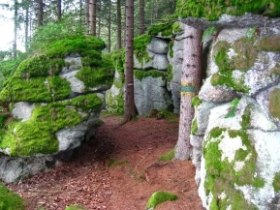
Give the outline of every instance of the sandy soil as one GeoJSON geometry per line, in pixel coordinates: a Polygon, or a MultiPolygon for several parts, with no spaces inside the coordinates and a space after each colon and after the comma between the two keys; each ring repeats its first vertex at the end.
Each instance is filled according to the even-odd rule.
{"type": "Polygon", "coordinates": [[[8,186],[25,198],[27,210],[64,210],[65,206],[72,204],[80,204],[89,210],[99,209],[116,210],[144,210],[148,199],[153,192],[158,191],[169,191],[178,195],[179,199],[174,202],[166,202],[158,206],[156,210],[202,210],[201,203],[197,194],[197,188],[194,179],[194,168],[189,161],[173,161],[163,162],[158,160],[160,156],[174,147],[177,139],[178,123],[170,122],[163,119],[159,120],[152,118],[141,118],[120,126],[120,117],[103,117],[104,124],[98,130],[95,140],[87,143],[77,151],[73,160],[63,164],[50,171],[37,175],[18,184],[8,186]]]}

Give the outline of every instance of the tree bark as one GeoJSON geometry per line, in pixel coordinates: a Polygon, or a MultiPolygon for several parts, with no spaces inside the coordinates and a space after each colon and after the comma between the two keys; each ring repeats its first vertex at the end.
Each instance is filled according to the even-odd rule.
{"type": "Polygon", "coordinates": [[[122,25],[121,20],[122,22],[121,9],[121,0],[117,0],[117,49],[121,49],[122,47],[122,25]]]}
{"type": "Polygon", "coordinates": [[[25,40],[24,38],[25,44],[25,51],[27,52],[29,44],[27,43],[29,43],[28,39],[29,41],[28,35],[29,37],[29,4],[27,5],[25,5],[25,29],[24,27],[25,33],[25,38],[24,36],[25,40]]]}
{"type": "Polygon", "coordinates": [[[111,52],[111,14],[112,4],[111,0],[109,0],[108,5],[109,9],[108,7],[109,10],[108,19],[108,52],[111,52]]]}
{"type": "Polygon", "coordinates": [[[90,28],[89,24],[90,26],[89,21],[89,0],[86,0],[85,3],[85,17],[87,30],[88,35],[90,33],[90,29],[88,28],[90,28]]]}
{"type": "Polygon", "coordinates": [[[125,7],[124,12],[124,18],[125,16],[124,21],[124,27],[125,25],[124,29],[123,44],[124,47],[126,47],[126,36],[127,38],[126,32],[127,34],[126,29],[127,25],[126,21],[127,17],[127,8],[126,10],[127,6],[127,0],[125,2],[124,9],[125,7]]]}
{"type": "Polygon", "coordinates": [[[18,21],[18,1],[16,0],[14,0],[14,34],[13,49],[13,57],[16,58],[17,56],[17,37],[18,21]]]}
{"type": "Polygon", "coordinates": [[[190,143],[191,126],[194,113],[194,110],[192,106],[192,99],[197,93],[199,89],[201,84],[202,66],[201,58],[202,52],[202,47],[201,43],[202,31],[189,26],[185,25],[184,32],[184,52],[183,67],[181,75],[181,97],[180,114],[179,131],[177,144],[175,149],[176,151],[175,158],[181,160],[190,159],[192,150],[190,143]]]}
{"type": "Polygon", "coordinates": [[[144,34],[145,32],[145,6],[144,8],[145,1],[143,0],[139,0],[139,30],[140,34],[144,34]]]}
{"type": "Polygon", "coordinates": [[[95,37],[96,35],[96,5],[97,7],[96,2],[96,0],[89,0],[89,28],[90,34],[94,35],[95,37]]]}
{"type": "Polygon", "coordinates": [[[60,23],[62,15],[62,10],[61,5],[62,7],[61,2],[61,0],[57,0],[57,18],[60,23]]]}
{"type": "Polygon", "coordinates": [[[44,5],[43,0],[37,0],[37,5],[38,3],[37,7],[38,5],[37,11],[38,9],[37,14],[38,15],[37,18],[38,26],[42,26],[43,25],[44,11],[44,5]]]}
{"type": "Polygon", "coordinates": [[[134,1],[132,0],[126,0],[126,63],[125,84],[125,89],[126,87],[125,96],[125,109],[124,122],[130,121],[135,115],[136,117],[136,110],[134,96],[134,87],[133,66],[133,50],[134,22],[134,1]]]}

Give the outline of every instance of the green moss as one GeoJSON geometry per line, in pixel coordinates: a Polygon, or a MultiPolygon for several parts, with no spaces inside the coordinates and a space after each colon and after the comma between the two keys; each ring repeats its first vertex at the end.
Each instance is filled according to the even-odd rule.
{"type": "Polygon", "coordinates": [[[272,185],[273,183],[273,187],[275,192],[279,192],[280,190],[280,172],[276,172],[278,173],[275,173],[273,181],[272,185]]]}
{"type": "Polygon", "coordinates": [[[41,78],[41,77],[25,80],[15,78],[11,78],[4,87],[0,94],[0,101],[5,102],[16,102],[20,101],[37,102],[48,102],[65,99],[70,96],[71,90],[70,85],[68,81],[58,76],[53,76],[55,77],[41,78]]]}
{"type": "Polygon", "coordinates": [[[51,43],[49,45],[46,50],[45,48],[42,52],[46,54],[50,57],[64,57],[71,54],[77,54],[77,53],[84,57],[92,57],[88,55],[95,55],[97,51],[101,52],[100,51],[105,48],[105,43],[100,39],[93,36],[86,36],[79,35],[75,36],[70,36],[64,39],[56,40],[55,40],[51,43]]]}
{"type": "Polygon", "coordinates": [[[236,114],[237,108],[240,101],[240,99],[236,98],[232,100],[230,105],[232,106],[230,107],[229,111],[225,117],[226,118],[231,118],[235,116],[236,114]]]}
{"type": "Polygon", "coordinates": [[[45,55],[41,55],[39,56],[34,56],[27,59],[22,62],[21,62],[16,71],[14,77],[22,78],[23,79],[28,79],[32,77],[45,77],[54,75],[58,75],[62,69],[63,66],[65,66],[64,60],[61,58],[52,59],[45,55]]]}
{"type": "Polygon", "coordinates": [[[141,80],[147,77],[151,77],[155,78],[158,77],[162,77],[164,80],[166,77],[166,72],[161,71],[152,69],[153,70],[140,70],[134,69],[134,73],[135,77],[139,80],[141,80]]]}
{"type": "Polygon", "coordinates": [[[154,192],[150,198],[149,199],[147,204],[147,208],[149,209],[153,209],[158,205],[166,201],[174,201],[178,199],[178,198],[175,194],[168,192],[154,192]]]}
{"type": "MultiPolygon", "coordinates": [[[[239,80],[234,79],[232,74],[233,70],[238,69],[241,65],[240,66],[236,66],[235,67],[236,63],[235,59],[239,60],[240,56],[245,56],[244,53],[248,51],[244,51],[240,50],[240,52],[242,51],[243,53],[239,55],[234,57],[233,59],[229,59],[228,54],[227,54],[231,46],[230,44],[224,41],[223,42],[219,42],[214,48],[214,52],[215,60],[216,63],[219,68],[219,72],[212,75],[211,80],[211,84],[215,86],[220,85],[224,85],[237,91],[246,93],[249,91],[249,87],[245,86],[242,78],[239,80]]],[[[231,45],[234,46],[236,42],[238,46],[240,41],[241,44],[243,42],[239,40],[238,40],[231,45]]]]}
{"type": "Polygon", "coordinates": [[[77,204],[73,205],[67,206],[65,210],[87,210],[85,208],[80,205],[75,205],[77,204]]]}
{"type": "Polygon", "coordinates": [[[192,106],[194,107],[198,107],[202,102],[202,100],[198,97],[200,96],[196,96],[192,98],[192,106]]]}
{"type": "Polygon", "coordinates": [[[272,117],[277,118],[275,119],[280,119],[280,109],[279,105],[280,101],[280,88],[275,88],[274,90],[270,92],[269,97],[269,111],[272,117]]]}
{"type": "Polygon", "coordinates": [[[119,91],[121,92],[117,95],[113,95],[110,91],[106,93],[106,109],[109,113],[113,114],[122,115],[124,114],[124,95],[123,91],[119,91]]]}
{"type": "Polygon", "coordinates": [[[169,151],[162,155],[159,159],[161,161],[170,161],[174,159],[175,155],[175,150],[173,149],[169,151]]]}
{"type": "Polygon", "coordinates": [[[134,38],[134,53],[139,61],[139,62],[143,64],[144,63],[149,61],[150,59],[150,58],[146,49],[148,44],[151,42],[152,37],[150,35],[146,34],[142,35],[141,35],[134,38]]]}
{"type": "Polygon", "coordinates": [[[266,182],[260,177],[255,177],[256,171],[256,160],[257,154],[250,140],[246,130],[229,130],[217,127],[211,130],[204,145],[203,150],[205,161],[206,172],[207,176],[204,185],[205,190],[207,194],[211,193],[213,197],[210,209],[227,209],[228,205],[233,209],[257,209],[254,205],[246,200],[242,192],[236,189],[235,185],[241,186],[248,185],[258,188],[262,188],[266,182]],[[239,149],[235,154],[234,160],[230,162],[227,158],[222,159],[222,154],[219,145],[222,139],[227,133],[233,142],[236,138],[240,138],[243,144],[247,150],[239,149]],[[245,161],[245,166],[238,170],[234,170],[236,161],[245,161]],[[225,193],[225,198],[221,199],[221,194],[225,193]]]}
{"type": "Polygon", "coordinates": [[[109,159],[107,163],[108,168],[109,167],[113,167],[122,166],[129,164],[129,161],[125,160],[119,160],[113,159],[109,159]]]}
{"type": "Polygon", "coordinates": [[[260,50],[267,51],[272,51],[279,52],[280,50],[280,36],[278,36],[274,35],[276,36],[271,36],[262,38],[257,44],[257,46],[260,50]]]}
{"type": "Polygon", "coordinates": [[[122,50],[116,51],[111,54],[111,57],[113,65],[116,71],[118,71],[122,76],[124,73],[125,57],[125,52],[123,48],[122,50]]]}
{"type": "Polygon", "coordinates": [[[100,110],[103,104],[103,103],[100,97],[99,97],[95,94],[87,94],[89,95],[84,95],[76,97],[72,99],[65,101],[59,102],[59,104],[61,104],[65,106],[73,106],[78,110],[84,111],[95,110],[100,110]]]}
{"type": "Polygon", "coordinates": [[[39,106],[36,107],[33,112],[30,120],[17,122],[17,120],[9,124],[6,132],[3,138],[0,142],[0,148],[4,149],[6,148],[10,148],[11,156],[30,156],[36,154],[47,154],[54,153],[58,151],[58,141],[56,140],[55,133],[61,129],[66,127],[70,127],[76,125],[86,119],[83,117],[71,106],[66,106],[61,103],[51,103],[51,104],[39,106]]]}
{"type": "Polygon", "coordinates": [[[170,64],[168,64],[167,73],[167,80],[168,82],[172,81],[173,77],[173,66],[170,64]]]}
{"type": "Polygon", "coordinates": [[[181,26],[180,22],[176,22],[172,24],[172,32],[174,33],[178,33],[182,31],[183,31],[181,27],[181,26]]]}
{"type": "Polygon", "coordinates": [[[12,192],[3,185],[0,182],[0,210],[25,210],[23,200],[15,193],[12,192]]]}
{"type": "Polygon", "coordinates": [[[82,81],[83,81],[87,89],[88,88],[93,88],[98,87],[102,85],[111,86],[111,85],[113,81],[113,73],[111,68],[106,68],[102,67],[97,68],[85,67],[83,69],[76,74],[76,77],[82,81]]]}
{"type": "Polygon", "coordinates": [[[259,0],[253,1],[249,0],[243,1],[245,0],[225,1],[226,0],[217,1],[213,1],[203,0],[199,1],[193,0],[177,0],[176,7],[176,15],[183,18],[188,17],[203,17],[209,20],[216,20],[223,14],[239,15],[243,15],[244,13],[248,12],[270,16],[274,17],[280,15],[280,8],[279,10],[280,5],[279,1],[275,0],[259,0]]]}
{"type": "Polygon", "coordinates": [[[251,122],[251,115],[252,107],[253,106],[249,105],[245,108],[243,115],[242,116],[241,126],[243,130],[244,129],[245,130],[250,128],[251,122]]]}
{"type": "MultiPolygon", "coordinates": [[[[148,34],[152,37],[154,37],[160,34],[163,36],[169,37],[167,36],[172,36],[173,32],[173,29],[177,30],[179,29],[177,24],[176,23],[173,27],[174,21],[173,19],[167,19],[169,18],[162,20],[161,21],[154,24],[150,26],[148,30],[148,34]]],[[[180,28],[180,25],[179,26],[180,28]]]]}
{"type": "Polygon", "coordinates": [[[173,58],[174,54],[173,48],[174,42],[174,40],[173,40],[169,42],[168,45],[168,53],[171,58],[173,58]]]}
{"type": "Polygon", "coordinates": [[[206,41],[217,33],[217,29],[213,26],[212,26],[210,27],[209,27],[205,30],[204,30],[202,38],[203,43],[204,42],[206,41]]]}
{"type": "Polygon", "coordinates": [[[195,117],[192,122],[191,129],[191,133],[192,135],[196,135],[196,134],[198,130],[198,125],[197,120],[195,117]]]}

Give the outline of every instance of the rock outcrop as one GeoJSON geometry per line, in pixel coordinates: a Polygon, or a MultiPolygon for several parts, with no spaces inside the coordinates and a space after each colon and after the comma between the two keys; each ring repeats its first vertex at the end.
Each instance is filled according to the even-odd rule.
{"type": "Polygon", "coordinates": [[[1,154],[0,159],[0,179],[6,182],[12,182],[26,176],[34,174],[51,166],[53,166],[58,158],[70,154],[72,150],[80,146],[82,142],[91,138],[94,134],[95,129],[100,111],[103,106],[104,95],[104,91],[110,87],[113,79],[113,70],[110,61],[101,55],[101,51],[105,46],[102,40],[92,37],[72,37],[66,40],[54,42],[47,51],[42,54],[28,58],[21,63],[15,71],[13,75],[8,79],[0,93],[1,108],[0,149],[1,154]]]}
{"type": "MultiPolygon", "coordinates": [[[[199,94],[199,102],[195,108],[195,117],[193,121],[191,141],[193,148],[192,160],[196,168],[196,180],[199,185],[199,194],[206,209],[278,209],[280,192],[279,182],[280,178],[280,129],[280,84],[279,68],[280,56],[280,24],[272,25],[280,20],[264,18],[268,26],[250,27],[246,26],[241,28],[227,28],[226,23],[215,39],[210,52],[207,72],[208,76],[203,85],[199,94]]],[[[258,23],[248,19],[246,23],[251,22],[258,23]]],[[[239,19],[244,21],[244,16],[239,19]]]]}

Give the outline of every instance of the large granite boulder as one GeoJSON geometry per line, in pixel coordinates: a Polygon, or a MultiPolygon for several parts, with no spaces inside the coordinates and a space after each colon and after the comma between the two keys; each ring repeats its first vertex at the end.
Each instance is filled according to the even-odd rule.
{"type": "MultiPolygon", "coordinates": [[[[191,142],[193,149],[192,160],[196,168],[196,180],[199,186],[199,194],[206,209],[279,209],[280,189],[279,185],[280,175],[280,160],[279,156],[280,150],[280,99],[280,78],[278,73],[280,58],[280,24],[272,25],[278,21],[265,19],[269,27],[256,27],[226,28],[221,30],[211,47],[208,64],[208,76],[203,85],[199,94],[200,99],[195,108],[195,117],[192,124],[192,131],[191,142]]],[[[240,20],[246,22],[241,16],[240,20]]]]}
{"type": "Polygon", "coordinates": [[[21,63],[15,71],[13,75],[8,79],[0,93],[1,110],[0,147],[0,179],[7,182],[11,182],[23,177],[37,172],[48,167],[48,160],[56,161],[54,157],[60,154],[66,153],[80,146],[83,141],[92,137],[99,114],[103,105],[104,95],[103,91],[110,87],[113,79],[113,72],[110,60],[102,56],[101,51],[105,46],[102,40],[92,37],[77,37],[61,41],[54,42],[44,54],[35,56],[28,58],[21,63]]]}

